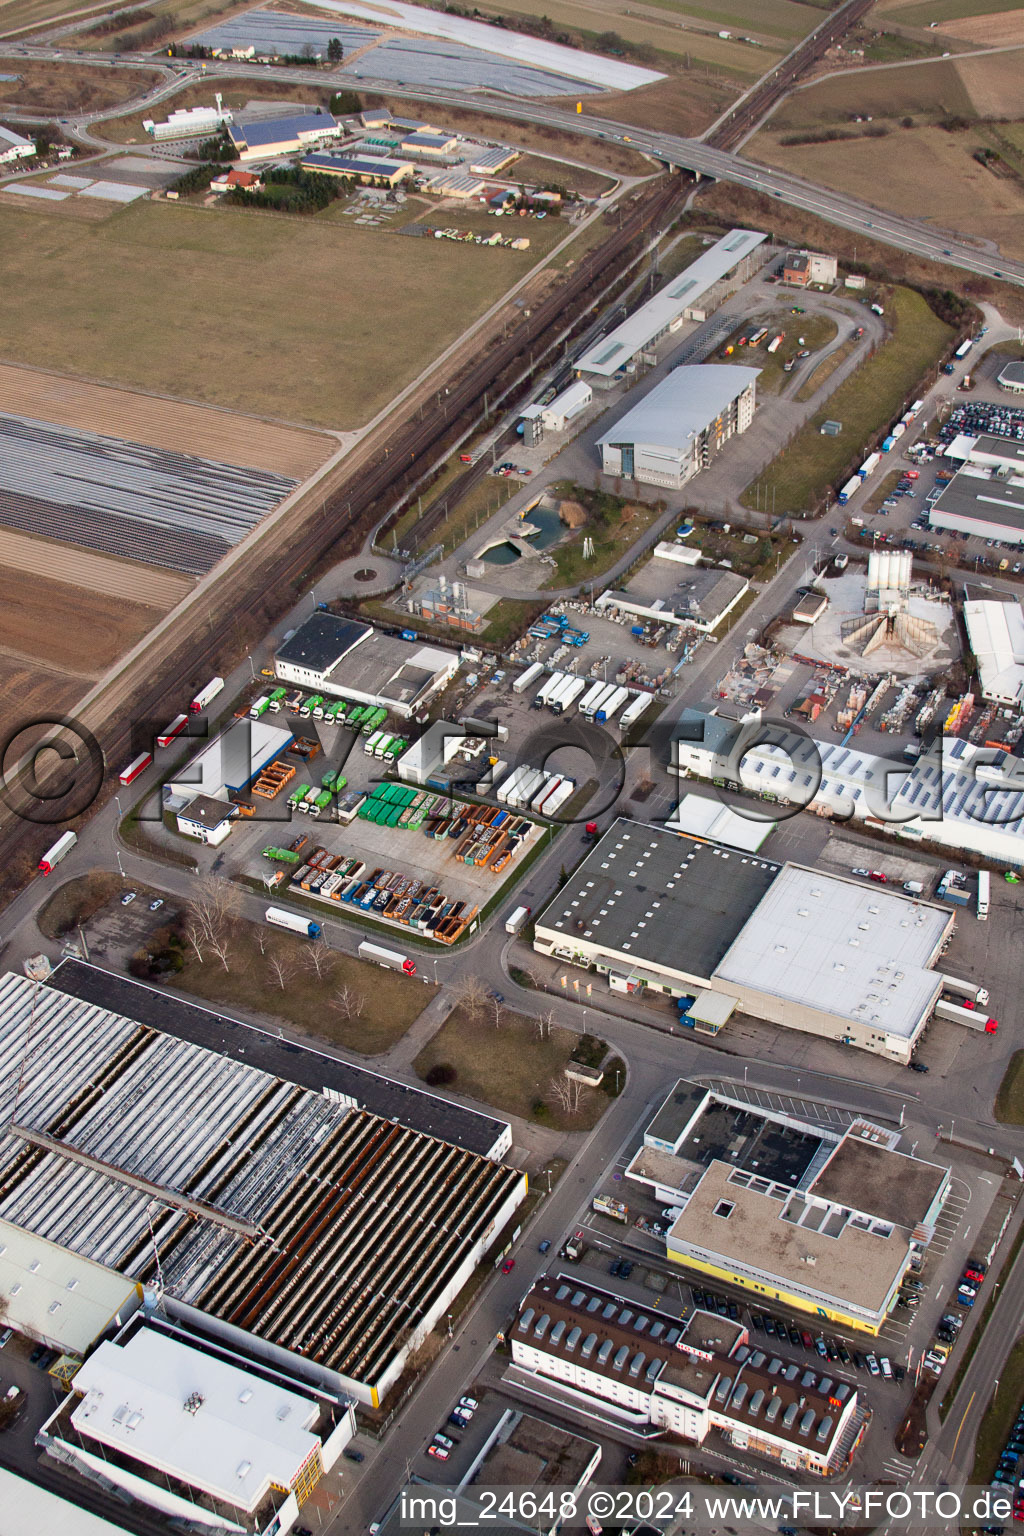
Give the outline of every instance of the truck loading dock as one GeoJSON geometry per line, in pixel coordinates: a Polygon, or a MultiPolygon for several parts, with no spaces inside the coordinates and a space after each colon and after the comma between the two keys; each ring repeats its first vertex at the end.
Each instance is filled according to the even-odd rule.
{"type": "Polygon", "coordinates": [[[640,823],[617,820],[536,922],[534,947],[540,952],[598,969],[617,990],[659,990],[677,998],[708,992],[731,999],[733,1006],[752,1017],[870,1050],[891,1060],[907,1063],[941,993],[942,977],[933,968],[953,927],[953,913],[936,905],[820,871],[774,861],[640,823]]]}

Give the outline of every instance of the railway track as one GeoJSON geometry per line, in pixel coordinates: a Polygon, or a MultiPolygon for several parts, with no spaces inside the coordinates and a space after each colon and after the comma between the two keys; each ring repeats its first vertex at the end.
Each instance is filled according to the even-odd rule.
{"type": "MultiPolygon", "coordinates": [[[[459,435],[461,417],[476,406],[485,389],[500,389],[503,376],[516,372],[550,329],[562,329],[574,308],[582,315],[612,268],[638,238],[678,209],[681,180],[674,175],[639,200],[613,232],[507,336],[497,340],[450,381],[442,408],[436,405],[416,416],[413,404],[386,436],[379,436],[373,452],[343,459],[327,482],[318,483],[277,525],[258,536],[203,601],[194,602],[97,696],[83,716],[105,753],[107,791],[119,766],[144,747],[138,722],[163,722],[169,699],[185,697],[199,674],[212,665],[222,670],[245,648],[239,614],[262,634],[289,605],[320,561],[354,551],[395,499],[413,484],[446,441],[459,435]]],[[[14,818],[0,830],[0,853],[9,872],[28,874],[44,833],[34,824],[14,818]]]]}
{"type": "Polygon", "coordinates": [[[771,108],[789,91],[798,77],[847,31],[864,17],[874,0],[847,0],[846,4],[842,6],[831,16],[767,77],[725,118],[705,141],[709,146],[726,151],[734,149],[771,108]]]}

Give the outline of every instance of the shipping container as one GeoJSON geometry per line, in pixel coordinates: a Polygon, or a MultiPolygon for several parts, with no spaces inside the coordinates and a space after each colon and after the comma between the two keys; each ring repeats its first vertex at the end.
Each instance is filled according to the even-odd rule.
{"type": "Polygon", "coordinates": [[[383,967],[401,971],[408,975],[416,975],[416,965],[410,958],[400,952],[394,951],[369,941],[362,941],[358,947],[358,957],[383,967]]]}
{"type": "Polygon", "coordinates": [[[65,831],[39,861],[38,869],[41,874],[48,875],[52,870],[71,850],[77,842],[77,834],[72,831],[65,831]]]}
{"type": "Polygon", "coordinates": [[[133,782],[153,761],[153,754],[149,752],[142,752],[133,761],[119,773],[119,781],[121,785],[127,785],[133,782]]]}
{"type": "Polygon", "coordinates": [[[267,923],[313,938],[319,937],[322,931],[320,924],[285,910],[269,906],[265,913],[265,919],[267,923]]]}
{"type": "Polygon", "coordinates": [[[184,729],[188,722],[189,716],[185,714],[179,714],[157,737],[157,747],[166,748],[184,729]]]}
{"type": "Polygon", "coordinates": [[[191,701],[189,708],[192,713],[196,713],[206,708],[212,701],[225,687],[224,679],[216,676],[202,689],[196,695],[191,701]]]}

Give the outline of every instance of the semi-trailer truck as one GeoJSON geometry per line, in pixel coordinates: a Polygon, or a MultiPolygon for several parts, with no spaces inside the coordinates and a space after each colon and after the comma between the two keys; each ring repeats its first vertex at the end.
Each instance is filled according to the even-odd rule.
{"type": "Polygon", "coordinates": [[[975,1004],[982,1005],[989,1003],[990,995],[988,989],[978,984],[943,975],[944,990],[960,996],[975,1004]]]}
{"type": "Polygon", "coordinates": [[[577,706],[578,712],[591,719],[597,705],[598,700],[608,691],[609,685],[604,682],[597,682],[590,687],[579,701],[577,706]]]}
{"type": "Polygon", "coordinates": [[[642,693],[635,696],[625,708],[619,720],[620,729],[624,731],[630,727],[650,705],[652,697],[650,694],[642,693]]]}
{"type": "Polygon", "coordinates": [[[153,753],[144,751],[134,758],[119,774],[119,781],[122,786],[131,784],[153,761],[153,753]]]}
{"type": "Polygon", "coordinates": [[[41,858],[38,865],[39,872],[45,876],[52,872],[53,868],[70,852],[77,842],[77,834],[70,830],[63,833],[47,852],[41,858]]]}
{"type": "Polygon", "coordinates": [[[205,687],[200,690],[190,702],[189,708],[191,713],[198,713],[207,707],[223,690],[225,686],[224,678],[214,677],[205,687]]]}
{"type": "Polygon", "coordinates": [[[629,689],[621,687],[607,700],[600,707],[596,712],[595,719],[598,723],[610,722],[618,711],[625,704],[629,697],[629,689]]]}
{"type": "Polygon", "coordinates": [[[863,483],[859,475],[852,476],[839,492],[838,499],[840,505],[845,505],[860,487],[863,483]]]}
{"type": "Polygon", "coordinates": [[[876,451],[868,456],[860,468],[858,476],[862,481],[868,477],[878,465],[881,457],[880,453],[876,451]]]}
{"type": "Polygon", "coordinates": [[[977,911],[978,920],[986,921],[989,913],[990,897],[990,875],[988,871],[982,870],[978,876],[977,911]]]}
{"type": "Polygon", "coordinates": [[[383,967],[403,972],[408,975],[416,975],[416,964],[406,955],[369,941],[361,941],[358,947],[358,954],[360,958],[383,967]]]}
{"type": "Polygon", "coordinates": [[[998,1030],[998,1020],[987,1015],[979,1009],[966,1007],[941,998],[935,1004],[935,1016],[940,1019],[962,1024],[977,1031],[992,1034],[998,1030]]]}
{"type": "Polygon", "coordinates": [[[586,680],[578,677],[573,679],[567,688],[563,689],[551,704],[552,711],[557,715],[561,715],[569,709],[586,689],[586,680]]]}
{"type": "Polygon", "coordinates": [[[505,929],[507,933],[514,936],[520,932],[525,924],[531,910],[529,906],[519,905],[505,921],[505,929]]]}
{"type": "Polygon", "coordinates": [[[547,703],[554,692],[563,685],[569,675],[561,671],[555,671],[548,676],[531,702],[531,707],[539,709],[547,703]]]}
{"type": "Polygon", "coordinates": [[[264,920],[268,923],[311,938],[317,938],[322,934],[321,925],[311,920],[285,910],[272,907],[267,907],[264,920]]]}
{"type": "Polygon", "coordinates": [[[158,747],[165,748],[170,745],[175,738],[181,734],[188,722],[189,716],[185,714],[179,714],[170,723],[156,738],[158,747]]]}

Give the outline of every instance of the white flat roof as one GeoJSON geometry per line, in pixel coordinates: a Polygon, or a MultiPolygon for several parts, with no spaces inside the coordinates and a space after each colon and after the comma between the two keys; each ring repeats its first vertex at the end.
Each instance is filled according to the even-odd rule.
{"type": "Polygon", "coordinates": [[[146,1326],[133,1335],[124,1346],[105,1340],[78,1372],[73,1387],[85,1397],[72,1414],[72,1423],[84,1437],[114,1447],[148,1467],[164,1472],[229,1504],[251,1511],[259,1506],[271,1482],[290,1489],[304,1461],[320,1441],[309,1429],[319,1416],[319,1404],[146,1326]]]}
{"type": "Polygon", "coordinates": [[[942,977],[928,967],[950,920],[947,912],[872,885],[787,864],[777,876],[716,969],[718,983],[752,984],[764,992],[905,1039],[912,1037],[940,991],[942,977]]]}
{"type": "Polygon", "coordinates": [[[983,694],[1005,699],[1024,699],[1024,610],[1018,603],[970,599],[962,605],[971,647],[978,665],[983,694]]]}
{"type": "Polygon", "coordinates": [[[5,1530],[21,1532],[58,1533],[62,1536],[125,1536],[125,1528],[101,1517],[60,1496],[5,1469],[0,1468],[0,1505],[4,1513],[5,1530]]]}
{"type": "Polygon", "coordinates": [[[756,852],[776,826],[776,822],[758,816],[744,815],[723,804],[716,797],[689,791],[680,800],[675,811],[665,824],[668,830],[707,838],[719,844],[749,852],[756,852]]]}
{"type": "Polygon", "coordinates": [[[703,364],[677,367],[599,438],[599,445],[629,443],[686,452],[693,438],[699,434],[758,378],[760,370],[728,364],[703,364]]]}
{"type": "Polygon", "coordinates": [[[175,792],[186,793],[192,798],[203,796],[217,798],[224,786],[242,786],[276,752],[284,750],[293,735],[290,731],[270,724],[262,719],[252,720],[245,718],[233,722],[200,752],[186,764],[172,785],[175,792]]]}
{"type": "Polygon", "coordinates": [[[613,375],[681,315],[767,238],[765,233],[736,228],[724,236],[651,299],[606,336],[585,352],[575,365],[580,371],[609,377],[613,375]]]}
{"type": "Polygon", "coordinates": [[[119,1312],[126,1322],[140,1296],[136,1285],[117,1272],[9,1222],[0,1219],[0,1295],[6,1303],[6,1321],[17,1330],[57,1343],[71,1353],[83,1353],[119,1312]]]}
{"type": "Polygon", "coordinates": [[[556,416],[570,412],[578,406],[586,406],[593,399],[593,393],[590,385],[581,380],[576,380],[552,400],[545,410],[556,416]]]}

